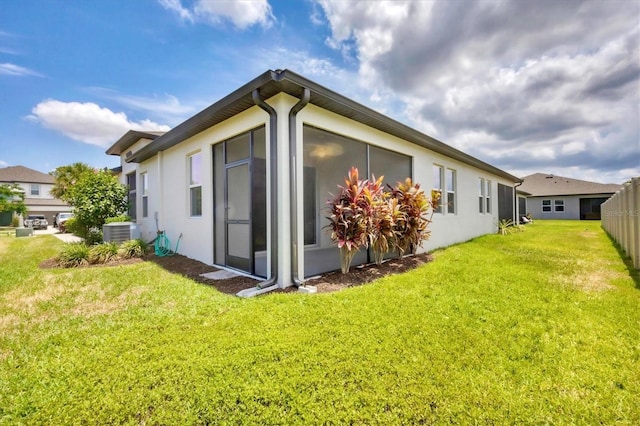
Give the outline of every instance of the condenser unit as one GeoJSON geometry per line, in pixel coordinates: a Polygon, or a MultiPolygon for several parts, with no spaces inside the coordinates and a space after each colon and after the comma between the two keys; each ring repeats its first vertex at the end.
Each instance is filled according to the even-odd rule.
{"type": "Polygon", "coordinates": [[[136,224],[132,222],[116,222],[103,225],[103,241],[108,242],[121,243],[125,241],[136,239],[140,238],[140,231],[136,224]]]}

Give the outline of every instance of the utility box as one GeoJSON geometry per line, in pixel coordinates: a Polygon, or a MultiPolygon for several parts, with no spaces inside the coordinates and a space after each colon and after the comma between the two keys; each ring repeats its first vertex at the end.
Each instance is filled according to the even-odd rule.
{"type": "Polygon", "coordinates": [[[32,228],[27,228],[23,227],[21,228],[17,228],[15,229],[16,235],[16,237],[23,237],[32,236],[34,233],[34,229],[32,228]]]}
{"type": "Polygon", "coordinates": [[[116,222],[103,225],[103,241],[106,242],[121,243],[125,241],[136,239],[140,238],[140,231],[136,223],[130,222],[116,222]]]}

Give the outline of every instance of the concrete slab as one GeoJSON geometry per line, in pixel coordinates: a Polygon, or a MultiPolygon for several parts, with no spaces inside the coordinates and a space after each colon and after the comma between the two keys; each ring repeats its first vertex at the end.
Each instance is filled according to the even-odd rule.
{"type": "Polygon", "coordinates": [[[201,274],[199,275],[208,279],[217,280],[222,280],[236,277],[240,275],[230,271],[226,270],[220,270],[218,271],[201,274]]]}

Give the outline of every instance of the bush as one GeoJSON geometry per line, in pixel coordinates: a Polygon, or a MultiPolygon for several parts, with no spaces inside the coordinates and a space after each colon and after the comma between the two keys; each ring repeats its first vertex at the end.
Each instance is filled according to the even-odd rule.
{"type": "Polygon", "coordinates": [[[85,239],[86,244],[91,245],[101,244],[103,241],[103,234],[102,230],[96,229],[95,228],[90,230],[89,231],[85,236],[82,237],[85,239]]]}
{"type": "Polygon", "coordinates": [[[118,253],[120,257],[127,259],[127,258],[142,257],[147,249],[147,245],[144,241],[140,239],[134,240],[129,240],[122,243],[119,248],[118,253]]]}
{"type": "Polygon", "coordinates": [[[15,216],[15,214],[12,218],[11,222],[11,226],[14,227],[19,227],[19,216],[15,216]]]}
{"type": "Polygon", "coordinates": [[[64,229],[67,232],[80,236],[79,234],[85,233],[84,232],[83,227],[82,227],[76,219],[77,218],[71,217],[65,221],[63,225],[59,225],[59,227],[64,229]]]}
{"type": "Polygon", "coordinates": [[[88,261],[93,264],[99,264],[106,263],[117,258],[118,256],[118,245],[115,243],[103,243],[101,244],[93,245],[89,250],[88,261]]]}
{"type": "Polygon", "coordinates": [[[412,182],[411,178],[406,178],[404,182],[398,182],[396,186],[392,188],[392,193],[391,197],[397,200],[399,210],[402,214],[398,216],[398,220],[395,223],[395,229],[397,237],[395,241],[395,246],[400,256],[408,252],[414,254],[424,241],[429,238],[431,232],[427,229],[432,217],[427,217],[427,213],[431,207],[431,215],[436,208],[440,196],[438,191],[432,191],[430,201],[420,188],[420,184],[412,182]]]}
{"type": "Polygon", "coordinates": [[[117,216],[108,218],[105,220],[105,224],[120,222],[129,222],[131,221],[131,217],[127,215],[121,215],[117,216]]]}
{"type": "Polygon", "coordinates": [[[81,242],[78,243],[66,243],[58,256],[57,261],[60,266],[67,268],[75,267],[87,264],[89,257],[89,247],[81,242]]]}

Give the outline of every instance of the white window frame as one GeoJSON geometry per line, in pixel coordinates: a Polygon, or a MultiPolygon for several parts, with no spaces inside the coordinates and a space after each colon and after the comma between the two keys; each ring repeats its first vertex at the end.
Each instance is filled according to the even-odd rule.
{"type": "Polygon", "coordinates": [[[492,188],[491,184],[491,180],[487,179],[486,182],[486,188],[485,195],[486,199],[485,204],[485,213],[490,214],[492,210],[491,205],[491,197],[492,193],[491,188],[492,188]]]}
{"type": "Polygon", "coordinates": [[[146,171],[140,174],[141,179],[142,197],[142,217],[147,219],[148,215],[148,175],[146,171]]]}
{"type": "Polygon", "coordinates": [[[200,162],[200,172],[202,175],[202,153],[199,151],[188,156],[188,172],[189,208],[189,217],[202,217],[202,176],[200,176],[200,181],[195,181],[193,173],[193,159],[197,157],[200,162]],[[198,211],[194,212],[193,194],[193,190],[199,188],[200,190],[200,203],[198,211]]]}
{"type": "Polygon", "coordinates": [[[41,188],[40,184],[30,184],[30,196],[34,196],[39,197],[41,188]]]}
{"type": "Polygon", "coordinates": [[[553,204],[554,208],[554,212],[559,213],[564,213],[565,209],[564,199],[556,199],[553,204]]]}
{"type": "Polygon", "coordinates": [[[552,211],[552,200],[550,199],[543,199],[541,202],[541,208],[542,213],[551,213],[552,211]]]}
{"type": "Polygon", "coordinates": [[[443,205],[445,201],[445,193],[443,190],[445,185],[444,178],[445,180],[444,170],[445,170],[444,166],[434,163],[432,169],[434,173],[438,169],[439,181],[439,186],[440,187],[436,186],[436,182],[434,181],[432,186],[434,190],[440,192],[440,200],[437,208],[433,211],[436,213],[444,214],[445,210],[443,209],[443,205]]]}
{"type": "Polygon", "coordinates": [[[446,168],[445,181],[444,185],[446,189],[446,198],[447,214],[457,214],[457,201],[456,197],[457,189],[457,173],[455,169],[446,168]],[[449,189],[448,182],[449,172],[452,176],[452,186],[451,190],[449,189]],[[452,205],[449,200],[449,194],[452,194],[452,200],[453,198],[452,205]]]}
{"type": "Polygon", "coordinates": [[[485,183],[485,179],[483,178],[479,178],[479,190],[478,199],[479,203],[478,205],[479,209],[479,213],[481,214],[485,213],[485,192],[486,188],[485,183]]]}

